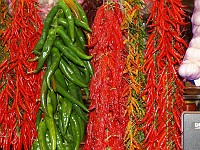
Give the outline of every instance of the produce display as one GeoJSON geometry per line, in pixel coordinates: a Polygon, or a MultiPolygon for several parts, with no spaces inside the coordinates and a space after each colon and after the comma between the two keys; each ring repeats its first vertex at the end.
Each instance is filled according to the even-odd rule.
{"type": "Polygon", "coordinates": [[[196,80],[200,78],[200,66],[199,64],[200,60],[198,56],[199,56],[200,52],[200,41],[199,43],[200,35],[199,37],[200,31],[200,24],[198,16],[199,16],[200,12],[200,2],[197,0],[195,0],[194,3],[194,9],[191,20],[192,25],[192,29],[193,37],[189,43],[188,50],[187,48],[186,53],[182,62],[178,70],[180,77],[181,75],[184,79],[191,80],[196,80]]]}
{"type": "Polygon", "coordinates": [[[199,0],[195,0],[194,11],[191,21],[193,25],[193,37],[188,46],[184,38],[184,28],[188,22],[184,20],[186,7],[178,0],[154,0],[150,1],[142,0],[114,0],[108,1],[96,0],[0,0],[0,123],[0,149],[5,150],[15,149],[24,150],[77,150],[81,149],[88,150],[130,150],[181,149],[181,114],[185,109],[185,104],[183,100],[184,86],[184,80],[200,79],[199,73],[198,54],[199,45],[198,41],[199,25],[198,17],[200,6],[199,0]]]}

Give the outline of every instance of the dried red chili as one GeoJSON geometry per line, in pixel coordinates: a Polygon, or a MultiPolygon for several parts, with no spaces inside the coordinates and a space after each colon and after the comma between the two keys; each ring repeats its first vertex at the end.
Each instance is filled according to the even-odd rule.
{"type": "Polygon", "coordinates": [[[123,78],[123,71],[125,63],[124,59],[125,51],[122,36],[122,32],[120,28],[121,18],[121,13],[119,5],[115,3],[110,3],[102,5],[98,10],[92,27],[93,31],[89,45],[89,51],[93,56],[92,63],[94,70],[94,75],[91,81],[90,86],[90,95],[91,101],[88,125],[87,130],[86,142],[84,146],[85,150],[93,149],[97,150],[109,148],[112,149],[117,149],[121,150],[126,149],[122,138],[124,137],[127,119],[124,115],[126,103],[126,98],[122,97],[123,92],[125,88],[126,82],[123,78]],[[115,12],[117,15],[116,17],[115,12]]]}

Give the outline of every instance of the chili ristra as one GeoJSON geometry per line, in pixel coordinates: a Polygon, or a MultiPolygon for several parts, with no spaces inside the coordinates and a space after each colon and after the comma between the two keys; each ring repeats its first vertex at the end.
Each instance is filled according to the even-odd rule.
{"type": "MultiPolygon", "coordinates": [[[[84,146],[84,150],[88,150],[93,149],[97,150],[108,149],[115,149],[122,150],[126,149],[125,147],[123,138],[124,138],[127,121],[127,117],[124,116],[127,100],[122,94],[127,84],[123,75],[123,71],[125,66],[125,58],[127,54],[123,43],[122,32],[120,27],[122,19],[122,15],[120,7],[117,3],[106,3],[100,7],[97,11],[96,16],[93,23],[92,29],[92,33],[90,41],[88,44],[90,54],[93,55],[92,61],[92,65],[94,69],[94,75],[90,83],[90,95],[91,103],[89,109],[90,110],[86,133],[86,141],[84,146]]],[[[91,69],[91,75],[93,72],[91,69]]]]}
{"type": "Polygon", "coordinates": [[[164,149],[182,149],[180,146],[181,131],[180,126],[180,118],[181,113],[185,108],[185,104],[183,100],[183,92],[184,84],[178,76],[176,66],[180,65],[181,60],[185,50],[186,45],[187,46],[186,42],[182,38],[182,34],[180,30],[185,24],[183,17],[185,15],[184,11],[184,6],[182,5],[180,0],[176,1],[166,0],[161,0],[157,1],[154,1],[150,11],[148,22],[150,34],[148,39],[146,48],[145,53],[145,62],[143,66],[143,70],[147,77],[147,83],[145,87],[142,95],[146,95],[144,100],[146,109],[145,116],[141,121],[145,125],[140,129],[144,132],[145,138],[142,148],[145,149],[157,149],[155,148],[164,149]]]}
{"type": "MultiPolygon", "coordinates": [[[[44,138],[47,142],[48,149],[78,149],[82,140],[84,135],[85,125],[87,121],[87,114],[88,110],[83,100],[82,93],[86,93],[88,100],[89,96],[89,91],[88,86],[93,73],[92,67],[90,63],[90,59],[94,56],[87,55],[84,50],[86,49],[85,45],[77,42],[79,38],[78,39],[75,31],[74,33],[74,37],[77,41],[73,41],[70,30],[70,22],[68,22],[70,17],[77,18],[71,13],[69,13],[69,9],[74,9],[75,4],[68,7],[64,1],[59,1],[57,5],[58,9],[56,13],[52,16],[50,25],[48,31],[48,36],[47,36],[41,51],[37,51],[38,53],[36,57],[29,61],[37,61],[38,63],[35,70],[28,72],[31,73],[37,74],[42,71],[46,71],[43,77],[41,92],[40,97],[40,111],[38,112],[37,125],[43,121],[46,123],[47,131],[44,138]]],[[[73,28],[79,29],[80,33],[84,27],[89,29],[89,26],[79,20],[78,21],[78,27],[75,23],[73,28]]],[[[22,106],[25,107],[22,102],[22,106]]],[[[40,129],[38,132],[42,132],[40,129]]],[[[43,135],[42,133],[39,134],[43,135]]]]}
{"type": "Polygon", "coordinates": [[[145,83],[145,76],[142,71],[142,67],[144,62],[144,57],[145,43],[144,43],[146,35],[145,30],[143,26],[143,19],[141,13],[141,9],[144,5],[142,1],[135,0],[131,3],[128,1],[123,1],[123,20],[121,26],[124,33],[124,43],[126,44],[126,48],[128,53],[126,60],[126,65],[124,70],[124,74],[128,83],[123,95],[128,97],[126,112],[129,117],[129,121],[126,128],[126,133],[124,139],[127,149],[142,149],[143,142],[144,138],[144,133],[140,129],[143,124],[139,123],[143,118],[145,114],[144,101],[144,96],[141,96],[145,83]]]}
{"type": "MultiPolygon", "coordinates": [[[[0,78],[4,80],[0,85],[1,88],[0,93],[0,109],[1,107],[0,116],[1,129],[0,142],[0,149],[20,149],[30,149],[33,142],[37,135],[35,124],[36,120],[36,116],[40,105],[39,99],[41,84],[42,72],[37,74],[28,75],[27,72],[29,69],[33,70],[37,63],[28,61],[29,59],[33,59],[34,55],[31,53],[41,34],[43,25],[42,21],[39,15],[40,10],[36,1],[18,1],[11,0],[9,9],[13,11],[9,12],[12,17],[12,21],[10,25],[4,33],[2,37],[3,43],[7,48],[5,52],[9,54],[8,61],[3,65],[4,67],[0,67],[0,78]]],[[[1,7],[2,12],[3,7],[1,7]]]]}

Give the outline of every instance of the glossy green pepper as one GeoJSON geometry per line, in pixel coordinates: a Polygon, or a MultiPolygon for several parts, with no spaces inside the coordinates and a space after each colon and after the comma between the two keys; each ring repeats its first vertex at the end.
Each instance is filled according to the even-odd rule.
{"type": "Polygon", "coordinates": [[[87,112],[88,112],[88,110],[84,104],[83,104],[79,101],[74,98],[67,92],[65,92],[67,91],[63,88],[57,83],[56,85],[56,89],[58,93],[69,100],[73,103],[77,104],[79,106],[84,110],[87,112]]]}
{"type": "Polygon", "coordinates": [[[39,125],[38,132],[38,138],[40,149],[41,150],[48,150],[47,141],[46,140],[46,136],[47,128],[44,120],[41,120],[39,125]]]}
{"type": "Polygon", "coordinates": [[[33,143],[31,149],[32,150],[40,150],[40,148],[38,138],[36,138],[33,143]]]}
{"type": "Polygon", "coordinates": [[[47,107],[48,111],[48,115],[45,115],[45,121],[47,128],[49,131],[50,138],[51,144],[51,150],[56,150],[56,136],[55,125],[56,125],[54,120],[53,113],[53,108],[50,102],[49,104],[48,102],[47,107]]]}
{"type": "Polygon", "coordinates": [[[76,64],[80,66],[84,67],[84,63],[83,60],[81,60],[77,54],[72,50],[66,46],[65,46],[61,40],[56,40],[54,44],[55,46],[56,47],[57,47],[62,54],[76,64]]]}
{"type": "Polygon", "coordinates": [[[80,125],[78,119],[78,118],[75,113],[72,113],[71,115],[70,122],[72,129],[73,138],[74,140],[73,139],[74,145],[73,150],[78,150],[81,142],[81,132],[80,125]]]}
{"type": "Polygon", "coordinates": [[[40,55],[40,51],[43,47],[45,42],[48,35],[49,30],[52,22],[54,18],[54,17],[56,14],[58,10],[58,6],[56,6],[52,7],[52,8],[47,15],[46,19],[45,17],[44,26],[42,32],[42,34],[39,41],[37,43],[33,51],[31,52],[37,54],[39,53],[40,55]]]}
{"type": "Polygon", "coordinates": [[[59,66],[59,67],[62,72],[66,77],[67,79],[81,87],[87,87],[89,86],[80,80],[78,78],[69,65],[65,60],[61,58],[61,60],[59,66]]]}
{"type": "Polygon", "coordinates": [[[49,55],[54,42],[56,38],[56,33],[54,29],[50,29],[47,39],[44,44],[43,49],[40,56],[38,60],[38,64],[36,69],[33,71],[31,72],[35,73],[39,72],[42,68],[43,67],[46,60],[49,55]]]}
{"type": "Polygon", "coordinates": [[[70,39],[62,27],[57,27],[56,30],[56,32],[61,38],[64,42],[64,45],[65,43],[67,47],[74,51],[77,55],[78,56],[82,59],[86,60],[90,60],[93,56],[89,56],[85,54],[81,48],[76,46],[70,39]]]}
{"type": "Polygon", "coordinates": [[[61,59],[61,55],[59,51],[56,47],[53,47],[51,50],[51,62],[52,62],[50,66],[47,71],[47,83],[48,87],[51,91],[53,90],[51,86],[51,79],[59,65],[60,59],[61,59]]]}
{"type": "Polygon", "coordinates": [[[67,92],[68,89],[64,76],[59,68],[57,68],[54,75],[56,80],[56,82],[58,82],[67,92]]]}
{"type": "Polygon", "coordinates": [[[69,120],[72,112],[72,102],[65,98],[60,98],[59,100],[61,104],[61,116],[63,128],[63,132],[65,135],[68,127],[69,120]]]}
{"type": "Polygon", "coordinates": [[[63,11],[68,22],[69,27],[68,25],[70,36],[73,43],[74,40],[74,19],[72,15],[72,13],[70,9],[66,3],[62,0],[59,0],[57,4],[59,8],[61,8],[63,11]]]}

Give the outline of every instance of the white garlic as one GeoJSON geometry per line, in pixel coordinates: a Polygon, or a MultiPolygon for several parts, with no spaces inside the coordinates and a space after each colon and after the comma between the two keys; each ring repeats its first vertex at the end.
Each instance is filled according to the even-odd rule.
{"type": "Polygon", "coordinates": [[[184,60],[191,60],[197,62],[195,61],[199,61],[200,63],[200,49],[192,47],[189,47],[186,52],[185,57],[184,55],[184,60]]]}
{"type": "Polygon", "coordinates": [[[192,15],[191,20],[192,24],[199,26],[200,26],[200,9],[199,11],[195,10],[192,15]]]}
{"type": "Polygon", "coordinates": [[[200,10],[200,0],[195,0],[194,3],[194,9],[196,10],[200,10]]]}
{"type": "Polygon", "coordinates": [[[191,80],[195,80],[200,78],[200,66],[199,66],[195,63],[193,62],[189,63],[185,63],[183,62],[178,69],[178,71],[179,75],[186,79],[191,80]]]}
{"type": "MultiPolygon", "coordinates": [[[[197,37],[193,37],[189,43],[189,47],[197,48],[200,49],[200,36],[195,36],[197,37]]],[[[199,55],[200,55],[200,54],[199,53],[199,55]]]]}
{"type": "Polygon", "coordinates": [[[193,37],[199,36],[200,34],[200,26],[194,25],[193,24],[192,29],[193,37]]]}

